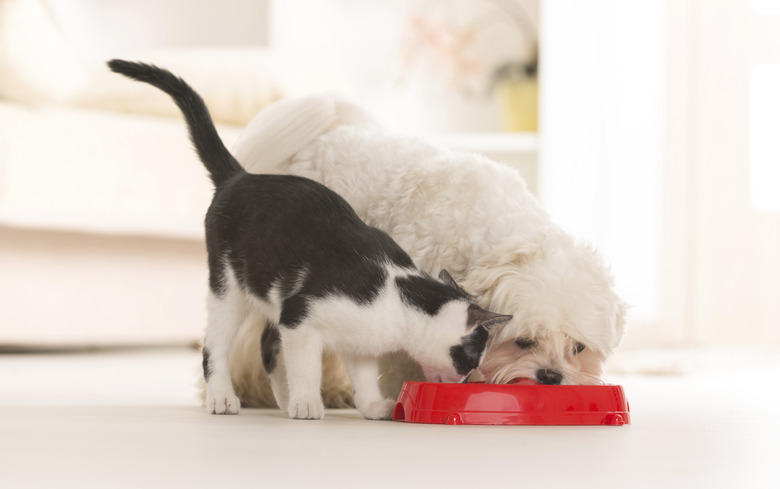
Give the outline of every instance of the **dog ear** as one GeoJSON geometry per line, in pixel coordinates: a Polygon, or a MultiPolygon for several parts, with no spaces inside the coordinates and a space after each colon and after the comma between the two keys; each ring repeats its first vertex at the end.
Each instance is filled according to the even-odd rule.
{"type": "Polygon", "coordinates": [[[467,326],[470,328],[479,326],[489,330],[496,326],[506,323],[513,318],[513,316],[496,313],[485,310],[476,305],[472,304],[468,308],[467,326]]]}

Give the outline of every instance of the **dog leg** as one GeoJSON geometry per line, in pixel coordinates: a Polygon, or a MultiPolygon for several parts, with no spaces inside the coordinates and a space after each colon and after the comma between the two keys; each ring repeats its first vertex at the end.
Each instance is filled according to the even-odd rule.
{"type": "Polygon", "coordinates": [[[379,368],[378,359],[371,357],[364,357],[352,355],[342,355],[342,359],[352,383],[355,394],[354,396],[356,408],[367,419],[391,419],[394,410],[395,401],[383,397],[379,388],[379,368]]]}

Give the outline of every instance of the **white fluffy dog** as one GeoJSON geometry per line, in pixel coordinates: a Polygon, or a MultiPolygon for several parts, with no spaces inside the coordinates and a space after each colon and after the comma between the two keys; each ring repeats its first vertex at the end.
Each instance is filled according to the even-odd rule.
{"type": "MultiPolygon", "coordinates": [[[[389,233],[411,256],[420,267],[433,275],[445,267],[465,290],[476,295],[484,308],[514,315],[514,319],[493,334],[480,373],[489,382],[504,383],[520,376],[548,384],[599,384],[605,361],[623,338],[626,307],[615,293],[613,279],[599,254],[591,246],[577,241],[551,221],[515,170],[476,154],[449,151],[417,138],[389,133],[358,107],[329,93],[279,102],[265,109],[246,127],[231,151],[249,171],[260,173],[286,173],[304,176],[325,184],[345,198],[364,221],[389,233]]],[[[245,406],[273,406],[273,399],[264,377],[259,342],[260,324],[246,324],[231,359],[234,385],[245,406]]],[[[323,391],[325,402],[334,408],[350,404],[351,388],[335,357],[326,357],[323,391]]],[[[396,395],[402,381],[419,375],[408,359],[394,358],[385,364],[384,380],[386,395],[396,395]]]]}

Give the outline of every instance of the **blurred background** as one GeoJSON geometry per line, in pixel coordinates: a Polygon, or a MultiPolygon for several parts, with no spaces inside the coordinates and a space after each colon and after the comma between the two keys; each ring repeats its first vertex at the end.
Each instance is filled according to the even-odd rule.
{"type": "Polygon", "coordinates": [[[428,135],[442,145],[482,153],[516,167],[557,221],[574,234],[597,244],[611,264],[622,296],[633,305],[624,351],[653,351],[644,369],[668,362],[663,352],[743,346],[780,347],[780,55],[780,0],[223,0],[0,0],[0,350],[197,344],[205,324],[206,264],[201,222],[211,195],[210,183],[192,153],[176,107],[159,92],[107,72],[103,63],[114,56],[153,62],[180,74],[206,98],[227,145],[260,109],[279,98],[334,89],[364,105],[391,129],[428,135]]]}

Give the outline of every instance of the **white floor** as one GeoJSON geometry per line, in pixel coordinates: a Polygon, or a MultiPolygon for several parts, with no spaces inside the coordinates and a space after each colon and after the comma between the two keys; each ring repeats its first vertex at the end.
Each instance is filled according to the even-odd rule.
{"type": "Polygon", "coordinates": [[[773,354],[702,357],[713,368],[691,368],[692,374],[645,376],[633,374],[614,375],[608,380],[623,384],[631,405],[633,425],[618,427],[442,426],[364,421],[354,411],[330,411],[324,421],[292,421],[277,410],[244,410],[237,416],[211,416],[199,407],[193,386],[200,358],[193,350],[152,350],[144,351],[38,355],[0,355],[0,488],[119,488],[280,487],[303,488],[502,487],[727,488],[780,487],[779,358],[773,354]]]}

